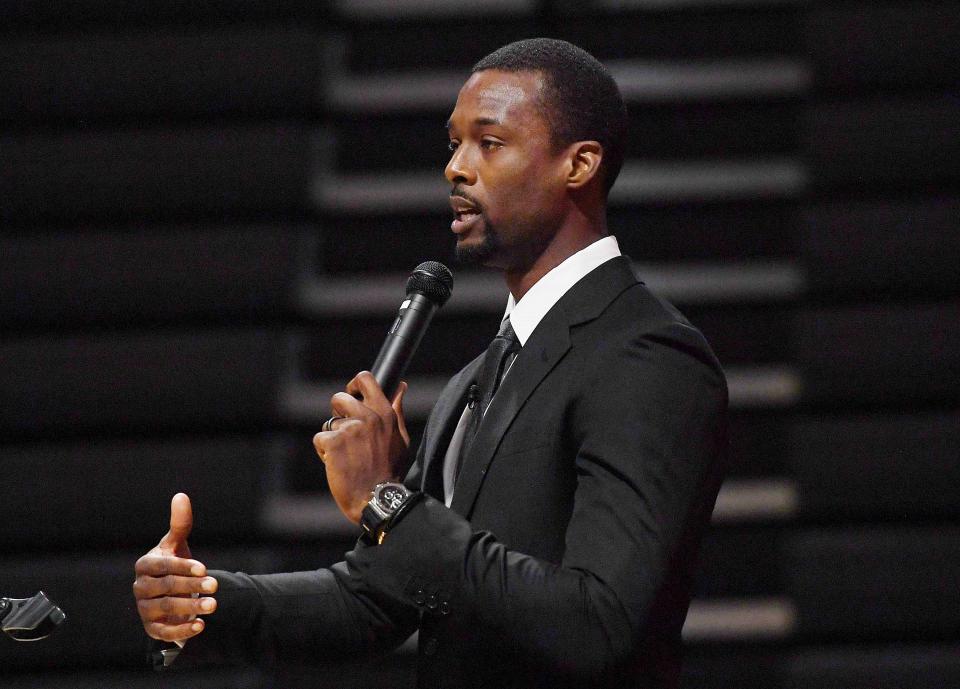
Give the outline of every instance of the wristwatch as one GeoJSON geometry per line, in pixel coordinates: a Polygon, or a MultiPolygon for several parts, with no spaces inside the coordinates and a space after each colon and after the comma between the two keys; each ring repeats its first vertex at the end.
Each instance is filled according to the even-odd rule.
{"type": "Polygon", "coordinates": [[[385,482],[377,485],[371,493],[371,498],[363,510],[360,523],[366,534],[377,544],[382,543],[385,537],[387,528],[393,519],[404,506],[421,495],[419,492],[411,491],[399,483],[385,482]]]}

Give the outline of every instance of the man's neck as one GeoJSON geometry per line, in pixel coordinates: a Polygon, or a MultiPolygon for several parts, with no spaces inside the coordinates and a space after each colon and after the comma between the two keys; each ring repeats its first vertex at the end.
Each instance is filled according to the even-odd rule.
{"type": "Polygon", "coordinates": [[[578,227],[573,230],[558,232],[544,251],[540,254],[532,265],[521,269],[507,269],[504,274],[507,286],[516,301],[520,300],[532,286],[538,282],[541,278],[568,258],[607,235],[605,219],[604,221],[578,227]]]}

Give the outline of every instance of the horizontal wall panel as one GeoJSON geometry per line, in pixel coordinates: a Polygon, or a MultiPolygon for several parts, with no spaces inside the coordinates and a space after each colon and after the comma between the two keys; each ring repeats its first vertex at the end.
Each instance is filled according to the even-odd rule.
{"type": "Polygon", "coordinates": [[[804,687],[811,689],[875,689],[879,687],[896,687],[900,689],[928,689],[933,686],[950,687],[960,685],[960,647],[954,642],[924,644],[910,643],[898,643],[881,646],[857,645],[839,645],[835,647],[796,651],[790,654],[789,672],[790,680],[787,686],[793,689],[804,687]]]}
{"type": "Polygon", "coordinates": [[[20,324],[59,326],[88,322],[143,323],[185,318],[232,319],[276,319],[288,305],[301,268],[310,258],[311,227],[261,225],[233,227],[200,226],[140,227],[126,231],[62,232],[50,235],[0,237],[0,254],[6,258],[6,268],[0,274],[0,319],[20,324]]]}
{"type": "Polygon", "coordinates": [[[682,685],[704,689],[728,689],[732,687],[749,687],[759,689],[872,689],[891,687],[899,689],[928,689],[932,687],[951,687],[960,684],[960,647],[955,643],[940,643],[840,644],[830,645],[822,644],[793,649],[778,647],[752,647],[716,645],[688,649],[684,656],[682,685]]]}
{"type": "Polygon", "coordinates": [[[800,505],[798,518],[814,522],[859,521],[901,522],[955,519],[960,512],[955,500],[960,491],[960,463],[956,462],[960,438],[960,412],[929,412],[856,414],[842,413],[818,414],[734,410],[730,418],[730,449],[727,462],[727,477],[744,480],[788,478],[796,482],[800,505]]]}
{"type": "MultiPolygon", "coordinates": [[[[694,325],[702,329],[721,361],[730,364],[782,362],[789,352],[789,334],[792,326],[791,311],[775,307],[732,307],[686,310],[694,325]]],[[[348,377],[372,365],[395,314],[385,314],[375,319],[322,320],[310,327],[306,338],[308,343],[300,359],[307,380],[348,377]]],[[[410,375],[428,374],[433,375],[452,374],[485,350],[496,331],[502,314],[502,307],[480,315],[473,313],[440,313],[433,322],[408,370],[410,375]]],[[[397,288],[397,307],[402,296],[402,288],[397,288]]],[[[507,297],[504,289],[503,307],[507,297]]]]}
{"type": "Polygon", "coordinates": [[[681,307],[682,312],[704,335],[723,365],[750,364],[772,364],[789,360],[791,354],[790,339],[796,307],[790,304],[761,304],[751,305],[742,303],[722,306],[681,307]]]}
{"type": "MultiPolygon", "coordinates": [[[[301,369],[307,380],[342,379],[344,384],[359,371],[370,368],[395,317],[395,312],[376,319],[365,319],[319,322],[311,327],[306,337],[306,344],[301,354],[301,369]]],[[[481,318],[476,315],[446,315],[441,313],[434,321],[418,347],[417,353],[408,369],[408,376],[426,373],[433,375],[451,375],[484,351],[497,330],[502,314],[490,313],[481,318]]],[[[398,309],[403,296],[402,286],[398,285],[397,300],[398,309]]],[[[504,307],[507,298],[504,291],[504,307]]]]}
{"type": "Polygon", "coordinates": [[[574,15],[590,15],[600,12],[619,14],[632,12],[643,13],[653,13],[665,11],[695,11],[721,9],[766,10],[804,5],[804,0],[554,0],[553,6],[558,13],[574,15]]]}
{"type": "Polygon", "coordinates": [[[532,14],[536,8],[536,0],[489,0],[483,3],[468,5],[447,0],[395,0],[388,4],[375,0],[332,0],[331,4],[336,15],[352,21],[393,20],[434,17],[444,15],[455,19],[466,16],[505,15],[519,15],[532,14]]]}
{"type": "Polygon", "coordinates": [[[18,224],[41,218],[72,220],[86,217],[127,219],[172,216],[202,217],[206,215],[302,212],[308,207],[307,196],[312,164],[312,136],[310,128],[295,124],[265,124],[261,125],[110,131],[0,136],[0,219],[18,224]]]}
{"type": "Polygon", "coordinates": [[[0,446],[0,471],[4,479],[4,499],[0,504],[0,540],[7,551],[59,547],[106,548],[154,543],[165,532],[170,498],[179,491],[191,495],[198,534],[206,543],[218,538],[249,539],[257,534],[256,522],[272,472],[269,465],[280,449],[267,438],[232,436],[189,438],[175,436],[140,440],[37,443],[0,446]]]}
{"type": "MultiPolygon", "coordinates": [[[[616,235],[622,251],[636,261],[711,260],[798,256],[799,252],[799,217],[795,202],[764,202],[658,205],[630,205],[611,208],[608,212],[608,230],[616,235]]],[[[457,268],[453,261],[455,237],[450,229],[452,210],[441,210],[414,214],[396,212],[387,216],[326,215],[320,239],[320,268],[327,273],[409,271],[424,260],[438,260],[457,268]]]]}
{"type": "Polygon", "coordinates": [[[756,258],[780,258],[793,257],[799,254],[799,216],[797,204],[791,201],[744,202],[662,205],[637,205],[611,208],[608,212],[608,230],[617,236],[622,251],[638,261],[669,260],[714,260],[756,258]]]}
{"type": "Polygon", "coordinates": [[[804,212],[802,226],[802,254],[810,291],[823,299],[842,300],[868,295],[898,299],[934,294],[960,293],[960,274],[956,259],[960,254],[960,198],[953,195],[907,199],[878,199],[869,201],[821,203],[812,205],[804,212]]]}
{"type": "MultiPolygon", "coordinates": [[[[728,689],[732,687],[749,687],[759,689],[786,689],[786,671],[789,665],[789,657],[780,649],[730,647],[725,644],[716,649],[710,646],[685,649],[681,674],[681,686],[702,689],[728,689]]],[[[790,689],[807,689],[802,684],[790,689]]]]}
{"type": "Polygon", "coordinates": [[[643,104],[676,102],[737,101],[744,103],[796,98],[808,92],[812,72],[802,58],[778,55],[774,56],[667,60],[633,59],[610,59],[605,62],[618,84],[626,102],[643,104]]]}
{"type": "Polygon", "coordinates": [[[436,170],[437,176],[442,176],[444,168],[450,158],[449,139],[445,124],[456,102],[456,94],[443,107],[428,114],[398,115],[379,115],[375,113],[359,116],[352,112],[336,118],[330,125],[336,136],[335,169],[346,172],[381,171],[386,174],[400,174],[404,170],[418,171],[424,169],[436,170]]]}
{"type": "Polygon", "coordinates": [[[545,33],[543,25],[531,19],[491,17],[457,22],[457,31],[448,31],[448,25],[437,19],[412,22],[386,22],[353,27],[346,64],[349,71],[366,72],[460,66],[466,70],[486,54],[512,41],[545,34],[570,41],[593,53],[600,60],[635,57],[690,58],[783,55],[799,51],[800,34],[796,9],[774,9],[746,13],[733,11],[673,12],[593,16],[589,22],[564,22],[545,33]],[[384,45],[393,46],[390,52],[376,49],[384,45]],[[426,32],[432,39],[425,43],[421,38],[426,32]]]}
{"type": "Polygon", "coordinates": [[[886,188],[925,188],[938,184],[953,187],[960,182],[960,103],[953,97],[932,95],[927,97],[878,98],[822,104],[811,108],[805,145],[812,183],[821,189],[850,188],[861,194],[872,186],[886,188]]]}
{"type": "MultiPolygon", "coordinates": [[[[799,104],[791,102],[723,102],[667,105],[644,104],[628,107],[630,116],[625,155],[629,158],[670,159],[788,155],[798,149],[801,123],[799,104]]],[[[405,114],[356,117],[352,114],[337,119],[332,125],[337,137],[337,169],[346,173],[432,169],[441,173],[449,158],[448,137],[444,125],[455,104],[455,93],[447,103],[428,115],[405,114]]]]}
{"type": "Polygon", "coordinates": [[[712,523],[717,525],[742,524],[784,523],[794,520],[799,512],[799,491],[796,483],[791,477],[766,477],[729,477],[721,486],[712,515],[712,523]]]}
{"type": "Polygon", "coordinates": [[[746,102],[702,102],[683,105],[658,105],[646,104],[628,105],[629,121],[626,148],[626,158],[652,158],[664,160],[690,158],[736,158],[774,156],[789,156],[800,147],[801,111],[799,103],[788,101],[764,101],[756,99],[746,102]]]}
{"type": "MultiPolygon", "coordinates": [[[[789,659],[785,653],[778,649],[729,647],[725,645],[718,649],[696,647],[686,650],[684,654],[681,676],[681,686],[702,689],[728,689],[732,687],[749,687],[759,689],[786,689],[785,677],[789,659]]],[[[807,689],[801,685],[790,689],[807,689]]]]}
{"type": "MultiPolygon", "coordinates": [[[[795,371],[790,366],[740,366],[726,368],[727,380],[730,392],[730,405],[731,409],[771,411],[794,408],[799,403],[801,382],[795,371]]],[[[317,421],[318,409],[324,409],[333,395],[343,390],[345,377],[338,376],[327,380],[309,381],[294,378],[283,387],[281,404],[283,418],[294,424],[306,427],[314,427],[317,421]]],[[[449,379],[449,373],[445,372],[438,375],[427,375],[408,378],[410,388],[404,399],[405,414],[412,420],[424,421],[436,403],[449,379]]]]}
{"type": "Polygon", "coordinates": [[[954,584],[960,571],[960,534],[955,526],[903,527],[841,527],[795,530],[772,527],[712,528],[704,538],[694,587],[698,598],[737,599],[761,596],[784,596],[796,605],[799,637],[807,639],[897,639],[905,641],[949,637],[960,619],[959,594],[954,584]]]}
{"type": "Polygon", "coordinates": [[[779,410],[741,410],[731,410],[728,419],[729,449],[727,459],[727,477],[776,477],[789,475],[790,466],[788,462],[791,435],[794,419],[792,414],[779,410]]]}
{"type": "Polygon", "coordinates": [[[712,528],[705,533],[701,546],[694,584],[694,596],[698,598],[736,598],[780,595],[783,590],[780,559],[779,530],[772,527],[757,527],[752,529],[712,528]]]}
{"type": "MultiPolygon", "coordinates": [[[[798,200],[808,189],[809,177],[806,165],[797,157],[763,159],[718,159],[691,161],[657,161],[627,160],[610,192],[610,206],[621,206],[798,200]]],[[[438,170],[406,171],[403,175],[366,174],[342,175],[326,170],[316,176],[311,194],[317,207],[328,213],[343,215],[353,214],[367,216],[438,212],[447,207],[450,187],[438,170]]]]}
{"type": "Polygon", "coordinates": [[[799,612],[800,634],[810,638],[890,639],[903,640],[954,637],[960,622],[960,589],[956,585],[960,572],[960,527],[949,525],[918,528],[881,528],[873,527],[828,529],[794,534],[784,541],[784,573],[787,580],[786,592],[793,598],[799,612]]]}
{"type": "MultiPolygon", "coordinates": [[[[653,59],[635,58],[617,59],[604,61],[618,85],[629,112],[643,114],[646,108],[666,104],[720,102],[735,103],[748,107],[766,100],[771,104],[800,97],[808,91],[811,75],[808,66],[800,59],[788,57],[743,57],[727,59],[653,59]]],[[[468,70],[446,68],[413,71],[360,73],[347,71],[332,57],[335,67],[330,70],[332,75],[326,82],[326,102],[331,109],[344,114],[424,113],[448,111],[465,81],[468,70]]],[[[336,48],[330,54],[337,56],[336,48]]],[[[701,120],[701,125],[711,124],[701,120]]]]}
{"type": "Polygon", "coordinates": [[[95,429],[129,433],[146,429],[198,428],[245,428],[270,424],[276,417],[277,391],[286,361],[286,340],[272,331],[229,331],[87,335],[53,339],[33,338],[0,342],[0,429],[10,433],[54,433],[60,435],[95,429]]]}
{"type": "MultiPolygon", "coordinates": [[[[955,460],[960,421],[956,414],[871,415],[824,417],[736,409],[731,413],[727,467],[726,501],[721,514],[714,513],[723,524],[756,523],[786,526],[797,522],[822,523],[881,521],[891,523],[954,519],[958,513],[955,498],[960,486],[955,460]]],[[[312,448],[304,445],[289,466],[289,489],[302,494],[320,490],[326,485],[322,467],[315,462],[312,448]]],[[[412,432],[415,447],[420,434],[419,424],[412,432]]],[[[738,547],[719,550],[737,557],[738,547]]]]}
{"type": "Polygon", "coordinates": [[[314,108],[319,90],[320,35],[298,27],[269,27],[216,30],[185,29],[117,34],[97,33],[0,41],[0,84],[6,97],[0,100],[0,121],[20,121],[33,126],[38,120],[75,118],[178,117],[304,113],[314,108]]]}
{"type": "Polygon", "coordinates": [[[5,674],[4,681],[5,689],[60,689],[68,686],[72,689],[262,689],[267,685],[262,671],[251,669],[220,669],[197,671],[185,673],[158,673],[142,668],[138,670],[104,672],[93,670],[86,672],[71,672],[64,670],[45,673],[34,672],[19,674],[5,674]]]}
{"type": "MultiPolygon", "coordinates": [[[[956,526],[905,527],[901,526],[879,527],[868,525],[861,526],[809,528],[798,529],[794,526],[712,527],[703,538],[695,586],[697,598],[736,598],[785,595],[798,602],[801,621],[808,618],[807,631],[817,635],[827,634],[857,638],[857,618],[871,626],[862,636],[869,638],[895,632],[898,619],[903,621],[903,639],[923,638],[924,616],[918,613],[939,603],[947,606],[960,595],[949,586],[960,571],[960,543],[956,526]],[[831,608],[847,596],[853,598],[839,610],[831,608]],[[884,622],[884,612],[899,616],[884,622]],[[910,604],[917,603],[917,614],[914,618],[910,604]]],[[[960,614],[955,608],[931,617],[930,636],[942,634],[960,614]]]]}
{"type": "Polygon", "coordinates": [[[55,0],[15,0],[0,4],[0,25],[12,29],[30,28],[42,31],[59,30],[75,31],[79,27],[99,29],[104,24],[126,26],[193,25],[199,22],[222,23],[260,23],[292,19],[306,21],[323,18],[327,3],[314,0],[211,0],[201,3],[179,0],[81,0],[69,3],[62,3],[55,0]]]}
{"type": "Polygon", "coordinates": [[[857,91],[872,89],[906,90],[954,85],[960,82],[960,43],[955,39],[960,33],[960,6],[949,0],[870,1],[860,0],[855,2],[833,3],[812,3],[804,22],[806,48],[814,66],[816,88],[857,91]]]}
{"type": "Polygon", "coordinates": [[[374,660],[361,658],[349,654],[334,661],[328,660],[302,664],[288,663],[280,664],[271,680],[264,688],[281,687],[285,689],[361,689],[382,688],[389,689],[415,686],[417,679],[417,636],[415,634],[393,653],[375,656],[374,660]]]}
{"type": "Polygon", "coordinates": [[[960,505],[957,500],[960,490],[960,411],[954,413],[817,417],[800,419],[791,428],[790,456],[793,472],[800,484],[802,513],[807,518],[908,520],[913,519],[960,519],[960,505]]]}
{"type": "MultiPolygon", "coordinates": [[[[424,260],[436,260],[448,265],[456,272],[457,267],[453,259],[456,238],[451,229],[453,211],[442,207],[433,211],[418,213],[405,213],[399,210],[387,216],[379,215],[368,216],[324,214],[324,228],[319,237],[320,248],[318,268],[324,273],[341,275],[358,274],[358,279],[363,280],[362,274],[375,275],[389,272],[408,273],[424,260]]],[[[437,168],[437,180],[441,179],[442,169],[437,168]]]]}
{"type": "MultiPolygon", "coordinates": [[[[767,307],[786,308],[804,294],[805,275],[796,262],[787,260],[745,260],[743,261],[631,262],[633,272],[654,293],[680,306],[688,315],[708,313],[712,307],[724,314],[739,307],[753,309],[767,307]]],[[[298,286],[298,304],[301,311],[314,317],[392,316],[396,313],[397,286],[406,282],[408,271],[399,272],[312,275],[298,286]]],[[[503,313],[506,290],[503,276],[495,272],[467,268],[461,272],[458,267],[455,292],[442,313],[503,313]]]]}
{"type": "Polygon", "coordinates": [[[834,408],[846,405],[877,405],[908,409],[915,405],[936,404],[955,406],[960,400],[960,301],[946,301],[939,303],[888,306],[876,305],[805,309],[798,315],[796,336],[797,358],[804,380],[804,399],[811,404],[834,408]]]}

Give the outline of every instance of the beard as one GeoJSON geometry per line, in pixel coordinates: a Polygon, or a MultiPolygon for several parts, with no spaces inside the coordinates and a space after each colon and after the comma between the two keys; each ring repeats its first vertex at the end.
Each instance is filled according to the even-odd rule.
{"type": "Polygon", "coordinates": [[[484,235],[477,244],[467,245],[458,241],[455,247],[454,256],[458,264],[464,267],[487,267],[508,271],[524,271],[534,264],[547,248],[555,232],[544,231],[544,227],[537,223],[528,223],[518,224],[517,229],[508,233],[506,240],[501,232],[484,217],[484,235]]]}
{"type": "Polygon", "coordinates": [[[458,241],[455,247],[455,259],[459,265],[471,267],[486,265],[501,253],[502,243],[495,227],[484,218],[485,231],[482,240],[476,245],[466,245],[458,241]]]}

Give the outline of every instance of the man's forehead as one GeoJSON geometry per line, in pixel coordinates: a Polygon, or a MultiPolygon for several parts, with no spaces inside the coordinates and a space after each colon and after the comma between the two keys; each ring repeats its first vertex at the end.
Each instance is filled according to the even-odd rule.
{"type": "Polygon", "coordinates": [[[464,107],[472,110],[477,119],[504,121],[511,111],[533,106],[540,87],[540,76],[531,72],[503,72],[495,70],[485,70],[472,75],[460,91],[457,103],[458,110],[464,107]]]}
{"type": "Polygon", "coordinates": [[[481,109],[504,110],[521,103],[527,99],[528,95],[526,89],[518,85],[503,83],[495,83],[478,90],[477,99],[481,109]]]}

